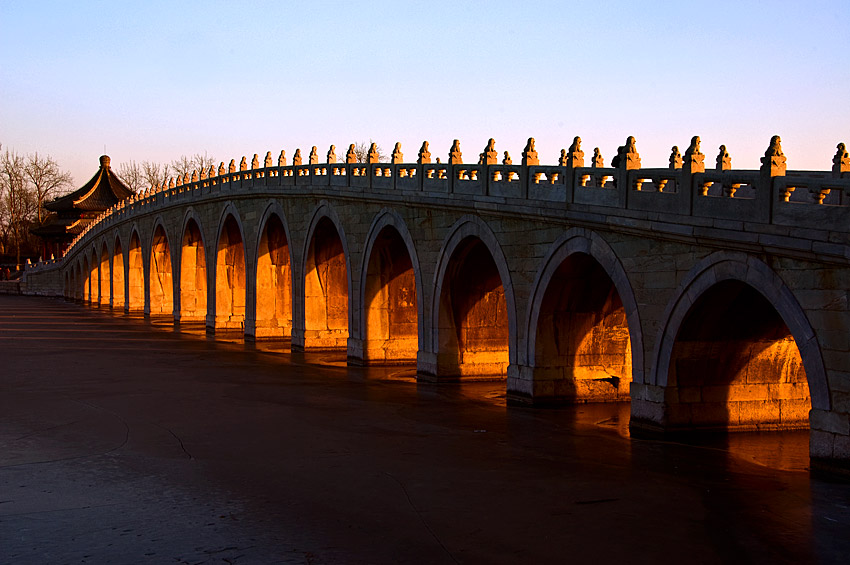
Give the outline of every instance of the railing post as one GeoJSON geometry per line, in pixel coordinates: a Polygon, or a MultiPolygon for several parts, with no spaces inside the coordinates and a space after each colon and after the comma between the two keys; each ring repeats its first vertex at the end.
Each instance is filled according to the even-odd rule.
{"type": "Polygon", "coordinates": [[[628,208],[629,202],[629,195],[631,191],[631,177],[629,171],[641,169],[641,160],[639,154],[636,149],[636,142],[634,136],[628,136],[625,145],[618,147],[617,154],[612,160],[612,165],[617,171],[615,180],[618,193],[618,206],[624,209],[628,208]]]}
{"type": "Polygon", "coordinates": [[[779,196],[774,194],[774,177],[784,177],[786,173],[786,158],[782,150],[780,136],[774,135],[771,139],[769,146],[761,160],[761,165],[758,183],[756,188],[757,214],[755,220],[767,223],[773,223],[773,211],[774,203],[779,196]]]}
{"type": "Polygon", "coordinates": [[[694,175],[705,172],[705,166],[704,162],[705,156],[700,150],[700,137],[695,135],[685,153],[681,169],[681,185],[679,189],[680,194],[678,195],[681,203],[680,213],[687,215],[692,215],[693,211],[693,203],[694,193],[697,189],[694,183],[694,175]]]}
{"type": "Polygon", "coordinates": [[[449,153],[447,168],[448,182],[448,193],[453,195],[455,184],[455,165],[463,165],[462,154],[459,144],[459,140],[455,139],[449,153]]]}
{"type": "Polygon", "coordinates": [[[532,180],[529,173],[529,167],[539,165],[539,159],[535,147],[535,142],[534,138],[528,138],[527,143],[522,153],[521,167],[522,165],[521,174],[523,178],[521,189],[522,188],[521,198],[527,200],[531,192],[530,187],[532,180]]]}
{"type": "Polygon", "coordinates": [[[584,167],[584,153],[581,147],[581,137],[575,136],[573,142],[570,146],[568,151],[563,151],[559,164],[566,167],[565,180],[565,190],[566,192],[565,199],[567,205],[573,203],[575,193],[579,184],[576,178],[576,173],[575,169],[584,167]]]}
{"type": "Polygon", "coordinates": [[[845,143],[837,143],[836,152],[833,158],[832,176],[835,178],[841,178],[850,173],[850,154],[848,154],[845,143]]]}

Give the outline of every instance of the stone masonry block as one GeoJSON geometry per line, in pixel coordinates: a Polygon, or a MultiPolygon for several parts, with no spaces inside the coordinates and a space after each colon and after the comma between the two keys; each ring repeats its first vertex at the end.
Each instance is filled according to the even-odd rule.
{"type": "Polygon", "coordinates": [[[649,422],[653,422],[659,424],[663,424],[665,420],[665,408],[663,404],[651,402],[644,400],[633,400],[631,404],[631,415],[633,420],[641,420],[649,422]]]}
{"type": "Polygon", "coordinates": [[[810,456],[817,458],[832,458],[834,450],[834,441],[835,435],[831,433],[818,430],[812,429],[810,433],[810,456]]]}
{"type": "Polygon", "coordinates": [[[842,288],[830,289],[829,288],[810,290],[804,289],[796,290],[794,294],[803,309],[848,311],[848,291],[842,288]]]}
{"type": "Polygon", "coordinates": [[[850,436],[836,434],[833,437],[833,457],[837,459],[850,459],[850,436]]]}
{"type": "Polygon", "coordinates": [[[832,407],[835,412],[846,414],[850,414],[850,393],[833,390],[832,395],[833,402],[832,407]]]}
{"type": "Polygon", "coordinates": [[[834,371],[830,371],[829,377],[830,389],[834,392],[843,392],[850,393],[850,372],[834,371]]]}
{"type": "Polygon", "coordinates": [[[823,349],[823,358],[827,368],[827,370],[836,370],[846,372],[850,372],[850,353],[843,351],[836,351],[825,349],[823,349]]]}
{"type": "Polygon", "coordinates": [[[850,418],[847,413],[843,414],[816,409],[812,409],[809,416],[810,424],[812,430],[816,430],[825,431],[841,435],[850,435],[850,418]]]}
{"type": "Polygon", "coordinates": [[[823,330],[817,333],[818,340],[821,346],[825,349],[829,349],[835,351],[847,352],[850,351],[850,336],[843,331],[823,330]]]}

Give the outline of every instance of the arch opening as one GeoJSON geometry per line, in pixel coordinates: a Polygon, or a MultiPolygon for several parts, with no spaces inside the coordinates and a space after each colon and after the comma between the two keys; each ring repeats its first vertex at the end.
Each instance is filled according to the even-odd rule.
{"type": "Polygon", "coordinates": [[[84,293],[84,280],[82,276],[82,272],[80,263],[78,262],[74,268],[74,279],[73,298],[76,300],[82,300],[84,293]]]}
{"type": "Polygon", "coordinates": [[[180,281],[179,289],[180,295],[180,322],[186,322],[205,321],[207,312],[207,274],[205,250],[200,229],[194,219],[190,219],[187,223],[182,240],[181,248],[180,281]]]}
{"type": "Polygon", "coordinates": [[[100,257],[99,264],[100,305],[109,306],[112,300],[111,283],[111,273],[109,252],[106,244],[104,243],[100,257]]]}
{"type": "Polygon", "coordinates": [[[91,291],[90,302],[93,305],[100,306],[100,265],[98,253],[95,249],[92,249],[91,256],[91,260],[89,264],[91,269],[90,276],[91,291]]]}
{"type": "Polygon", "coordinates": [[[439,310],[437,363],[439,376],[469,378],[505,378],[509,361],[509,322],[504,287],[495,262],[487,246],[477,237],[468,237],[459,243],[450,260],[442,283],[439,310]]]}
{"type": "Polygon", "coordinates": [[[144,292],[144,271],[141,244],[138,234],[134,232],[131,237],[128,250],[128,287],[127,308],[131,311],[143,311],[145,299],[144,292]]]}
{"type": "Polygon", "coordinates": [[[669,368],[667,395],[669,424],[673,428],[714,428],[735,430],[808,428],[808,419],[811,403],[808,381],[797,345],[787,326],[771,303],[751,286],[736,280],[727,280],[716,284],[701,295],[685,316],[673,346],[669,368]]]}
{"type": "Polygon", "coordinates": [[[260,240],[257,262],[256,303],[256,315],[255,338],[282,338],[291,336],[292,322],[292,283],[289,245],[283,224],[278,215],[272,214],[267,223],[260,240]]]}
{"type": "Polygon", "coordinates": [[[170,250],[166,234],[162,225],[158,225],[154,233],[151,246],[150,269],[150,315],[173,315],[173,280],[170,250]]]}
{"type": "Polygon", "coordinates": [[[365,331],[364,342],[364,361],[371,363],[399,364],[416,362],[418,347],[418,315],[415,277],[412,260],[402,237],[396,228],[387,225],[380,231],[373,245],[367,268],[364,298],[365,331]]]}
{"type": "Polygon", "coordinates": [[[305,273],[305,347],[335,349],[346,348],[349,333],[348,324],[348,275],[344,250],[341,238],[332,221],[326,217],[317,222],[308,250],[305,273]]]}
{"type": "Polygon", "coordinates": [[[124,267],[123,253],[119,237],[116,238],[111,268],[113,296],[113,308],[125,308],[125,290],[124,267]]]}
{"type": "Polygon", "coordinates": [[[89,265],[89,258],[86,253],[84,260],[83,267],[84,279],[83,294],[82,299],[87,302],[91,302],[92,290],[92,270],[89,265]]]}
{"type": "Polygon", "coordinates": [[[216,307],[215,328],[228,329],[243,329],[244,325],[246,289],[246,271],[243,239],[238,225],[233,216],[229,215],[225,221],[219,239],[216,258],[216,307]]]}
{"type": "Polygon", "coordinates": [[[629,401],[632,370],[631,342],[625,308],[615,285],[603,268],[593,257],[584,253],[572,253],[557,267],[544,293],[537,322],[534,358],[535,389],[545,390],[545,396],[568,401],[629,401]]]}

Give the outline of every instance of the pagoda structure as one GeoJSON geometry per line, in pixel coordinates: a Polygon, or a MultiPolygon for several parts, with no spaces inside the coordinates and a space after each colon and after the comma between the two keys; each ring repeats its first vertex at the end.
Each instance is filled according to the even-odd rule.
{"type": "Polygon", "coordinates": [[[44,206],[50,213],[41,226],[32,229],[31,233],[40,237],[44,242],[44,257],[49,258],[52,254],[56,257],[63,255],[71,241],[103,212],[120,201],[134,194],[115,174],[110,167],[110,157],[103,154],[100,158],[100,167],[97,173],[84,185],[76,191],[48,202],[44,206]]]}

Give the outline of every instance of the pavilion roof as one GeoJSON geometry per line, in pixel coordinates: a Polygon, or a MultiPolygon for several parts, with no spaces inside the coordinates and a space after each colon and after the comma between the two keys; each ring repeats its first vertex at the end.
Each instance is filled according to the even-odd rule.
{"type": "Polygon", "coordinates": [[[46,209],[57,212],[76,210],[83,212],[104,211],[118,202],[134,194],[114,173],[110,166],[110,158],[104,154],[100,159],[100,169],[89,181],[78,190],[49,202],[44,205],[46,209]]]}
{"type": "Polygon", "coordinates": [[[32,228],[29,231],[35,235],[47,238],[61,238],[67,236],[74,236],[80,234],[86,226],[93,222],[93,218],[59,218],[56,214],[52,214],[46,218],[42,225],[38,227],[32,228]]]}

